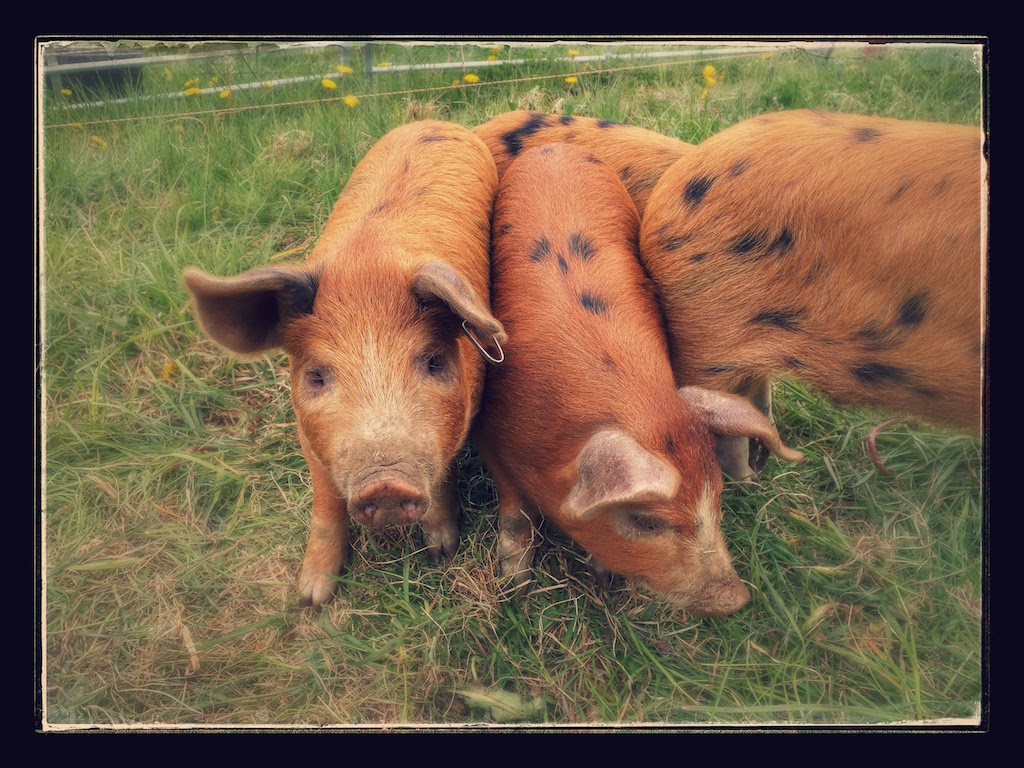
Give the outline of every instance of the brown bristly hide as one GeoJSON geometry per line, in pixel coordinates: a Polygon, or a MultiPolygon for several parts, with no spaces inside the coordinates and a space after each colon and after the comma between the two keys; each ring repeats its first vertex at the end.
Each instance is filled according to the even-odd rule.
{"type": "Polygon", "coordinates": [[[227,351],[249,358],[280,346],[289,354],[292,399],[298,424],[299,441],[309,466],[313,489],[311,533],[300,580],[302,604],[318,606],[333,594],[336,575],[346,560],[349,518],[374,526],[421,524],[430,556],[453,553],[458,541],[457,513],[451,468],[479,406],[484,378],[482,359],[463,332],[462,322],[484,343],[506,341],[503,329],[490,313],[488,255],[491,212],[498,179],[494,163],[485,145],[465,128],[450,123],[424,121],[394,129],[378,141],[353,171],[314,248],[303,264],[257,267],[237,277],[217,278],[191,267],[184,274],[202,328],[227,351]]]}
{"type": "MultiPolygon", "coordinates": [[[[488,370],[487,387],[474,438],[497,484],[499,495],[499,545],[503,571],[520,587],[528,583],[537,523],[541,514],[583,546],[601,566],[643,583],[696,614],[721,616],[740,608],[750,597],[732,566],[720,529],[721,472],[716,462],[714,437],[704,421],[712,398],[695,405],[691,393],[676,391],[665,334],[651,284],[637,258],[638,216],[634,204],[613,170],[584,148],[563,144],[525,150],[504,175],[495,204],[492,258],[492,308],[510,337],[504,364],[488,370]]],[[[774,435],[776,448],[783,450],[774,429],[756,408],[738,398],[712,420],[745,434],[743,425],[756,424],[756,432],[774,435]]]]}

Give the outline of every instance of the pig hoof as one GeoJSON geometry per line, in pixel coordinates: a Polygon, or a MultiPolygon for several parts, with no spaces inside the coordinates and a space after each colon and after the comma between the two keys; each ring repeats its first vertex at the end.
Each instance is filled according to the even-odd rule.
{"type": "Polygon", "coordinates": [[[611,571],[596,561],[593,564],[593,570],[596,581],[599,586],[605,589],[611,588],[613,575],[611,571]]]}
{"type": "Polygon", "coordinates": [[[310,578],[303,577],[300,581],[300,587],[301,597],[298,605],[303,608],[310,607],[318,610],[324,603],[328,602],[333,598],[337,583],[334,579],[322,575],[310,578]]]}
{"type": "Polygon", "coordinates": [[[431,562],[438,562],[443,558],[450,558],[457,552],[459,542],[457,530],[450,530],[443,530],[439,533],[425,532],[427,554],[431,562]]]}

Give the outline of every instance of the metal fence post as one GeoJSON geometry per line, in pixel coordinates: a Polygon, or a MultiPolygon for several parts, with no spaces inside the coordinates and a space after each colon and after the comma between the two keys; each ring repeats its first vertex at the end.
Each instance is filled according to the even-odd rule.
{"type": "Polygon", "coordinates": [[[373,66],[372,61],[371,42],[363,42],[363,48],[364,70],[368,78],[372,77],[373,71],[372,73],[373,66]]]}

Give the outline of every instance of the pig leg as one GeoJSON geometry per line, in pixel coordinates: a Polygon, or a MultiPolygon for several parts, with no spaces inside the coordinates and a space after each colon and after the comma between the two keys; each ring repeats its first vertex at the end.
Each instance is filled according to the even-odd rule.
{"type": "Polygon", "coordinates": [[[326,471],[311,452],[306,454],[310,468],[313,490],[313,499],[311,531],[299,582],[301,596],[300,605],[318,607],[331,598],[337,583],[332,577],[338,574],[345,561],[347,552],[349,518],[346,504],[337,494],[326,471]]]}
{"type": "MultiPolygon", "coordinates": [[[[767,455],[754,440],[746,437],[721,437],[717,438],[716,450],[720,466],[724,473],[734,480],[745,482],[753,482],[757,480],[757,471],[762,467],[767,455]]],[[[750,400],[771,422],[771,379],[754,379],[749,381],[736,393],[750,400]]]]}
{"type": "Polygon", "coordinates": [[[317,608],[330,599],[334,592],[337,583],[332,577],[338,574],[345,562],[347,554],[349,517],[346,503],[337,493],[326,469],[316,456],[300,425],[298,430],[300,445],[309,466],[313,493],[311,531],[299,580],[300,606],[317,608]]]}
{"type": "Polygon", "coordinates": [[[439,561],[443,556],[450,557],[457,551],[459,541],[458,524],[458,510],[455,475],[453,471],[434,493],[434,501],[419,522],[424,535],[428,557],[434,562],[439,561]]]}
{"type": "Polygon", "coordinates": [[[503,576],[511,578],[521,597],[525,592],[531,579],[532,565],[539,537],[537,529],[539,524],[539,514],[535,507],[525,502],[520,494],[513,489],[498,483],[499,492],[498,549],[503,576]]]}

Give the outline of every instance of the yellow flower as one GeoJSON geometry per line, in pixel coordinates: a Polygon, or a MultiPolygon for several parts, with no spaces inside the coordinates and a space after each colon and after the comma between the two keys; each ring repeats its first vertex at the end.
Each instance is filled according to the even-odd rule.
{"type": "Polygon", "coordinates": [[[488,49],[488,53],[493,54],[497,54],[501,51],[500,47],[495,46],[488,49]]]}
{"type": "Polygon", "coordinates": [[[274,83],[270,81],[266,81],[268,82],[264,82],[264,84],[265,88],[270,89],[274,87],[274,83]]]}
{"type": "Polygon", "coordinates": [[[385,67],[389,67],[391,62],[387,61],[382,61],[378,63],[378,66],[383,68],[385,67]]]}
{"type": "Polygon", "coordinates": [[[193,77],[185,82],[184,87],[187,89],[194,86],[198,85],[199,79],[198,77],[193,77]]]}
{"type": "Polygon", "coordinates": [[[201,93],[201,89],[197,87],[190,87],[185,90],[184,93],[187,96],[192,96],[197,95],[201,93]]]}
{"type": "Polygon", "coordinates": [[[208,86],[211,87],[218,83],[218,77],[214,76],[214,77],[210,78],[208,82],[208,86]]]}
{"type": "Polygon", "coordinates": [[[337,71],[342,74],[352,74],[353,70],[351,67],[343,65],[339,65],[335,67],[337,71]]]}
{"type": "Polygon", "coordinates": [[[230,89],[225,89],[220,92],[219,97],[222,99],[226,99],[230,97],[231,93],[230,89]]]}
{"type": "Polygon", "coordinates": [[[463,79],[464,79],[466,83],[473,84],[479,82],[479,78],[476,74],[470,73],[465,75],[463,79]]]}
{"type": "Polygon", "coordinates": [[[107,148],[107,142],[100,137],[96,135],[91,135],[91,141],[96,144],[103,149],[107,148]]]}
{"type": "Polygon", "coordinates": [[[452,83],[453,86],[458,86],[459,84],[459,83],[458,79],[454,79],[452,83]]]}
{"type": "Polygon", "coordinates": [[[61,92],[65,97],[69,97],[73,94],[71,90],[67,88],[63,88],[62,90],[61,88],[61,92]]]}
{"type": "Polygon", "coordinates": [[[165,80],[170,81],[172,78],[172,74],[170,70],[166,67],[165,67],[163,71],[164,72],[165,80]]]}
{"type": "Polygon", "coordinates": [[[162,366],[160,377],[163,380],[170,380],[177,369],[176,364],[172,361],[168,361],[162,366]]]}
{"type": "Polygon", "coordinates": [[[328,90],[332,90],[336,89],[337,85],[333,80],[326,78],[321,80],[322,86],[328,90]]]}
{"type": "Polygon", "coordinates": [[[78,129],[83,130],[85,126],[81,123],[74,123],[70,126],[78,129]]]}
{"type": "Polygon", "coordinates": [[[579,55],[579,51],[575,49],[569,49],[568,51],[568,55],[573,58],[579,55]]]}
{"type": "Polygon", "coordinates": [[[713,79],[716,74],[716,70],[714,66],[708,63],[703,69],[703,74],[706,79],[713,79]]]}
{"type": "Polygon", "coordinates": [[[705,88],[699,97],[700,101],[706,101],[706,100],[708,96],[708,89],[705,88]]]}
{"type": "Polygon", "coordinates": [[[495,54],[489,54],[487,58],[487,61],[496,61],[497,57],[495,54]]]}
{"type": "Polygon", "coordinates": [[[351,108],[353,108],[359,103],[359,99],[356,96],[349,94],[344,99],[344,103],[351,108]]]}
{"type": "Polygon", "coordinates": [[[174,129],[177,133],[182,134],[183,134],[185,129],[184,128],[183,124],[179,123],[175,124],[174,129]]]}
{"type": "Polygon", "coordinates": [[[577,82],[577,78],[574,76],[569,76],[565,78],[565,82],[568,84],[574,84],[577,82]]]}

